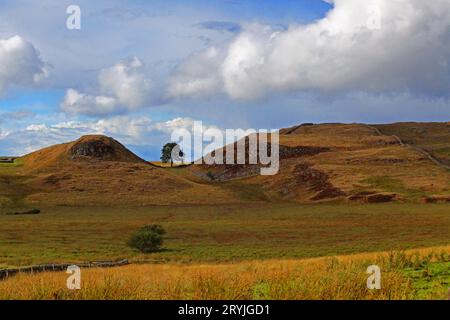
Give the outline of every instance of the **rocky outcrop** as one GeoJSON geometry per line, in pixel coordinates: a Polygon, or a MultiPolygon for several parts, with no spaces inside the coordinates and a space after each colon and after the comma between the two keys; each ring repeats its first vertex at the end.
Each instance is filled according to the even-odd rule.
{"type": "Polygon", "coordinates": [[[450,196],[431,196],[423,198],[423,202],[426,203],[450,203],[450,196]]]}
{"type": "Polygon", "coordinates": [[[139,162],[144,161],[138,157],[113,138],[99,135],[93,135],[91,136],[85,136],[74,142],[68,151],[70,159],[74,160],[85,159],[90,159],[108,161],[133,162],[139,162]]]}
{"type": "Polygon", "coordinates": [[[101,159],[114,157],[116,155],[115,150],[112,146],[107,144],[103,141],[94,141],[82,142],[75,145],[70,149],[70,154],[74,157],[80,156],[97,158],[101,159]]]}
{"type": "Polygon", "coordinates": [[[343,191],[333,185],[330,181],[329,175],[322,171],[312,168],[309,164],[305,163],[300,164],[296,165],[293,172],[297,185],[301,186],[305,186],[311,191],[317,192],[311,199],[311,200],[315,201],[336,198],[347,195],[343,191]]]}
{"type": "MultiPolygon", "coordinates": [[[[240,178],[254,176],[260,174],[261,164],[249,164],[250,155],[254,155],[249,150],[249,141],[246,137],[245,164],[230,164],[202,165],[204,171],[196,173],[205,179],[217,181],[225,181],[240,178]]],[[[305,146],[299,146],[293,147],[281,145],[279,147],[279,159],[284,160],[292,158],[300,158],[307,157],[330,151],[328,148],[305,146]]],[[[237,143],[234,146],[234,162],[237,163],[237,143]]],[[[272,147],[271,143],[268,143],[267,154],[271,154],[272,147]]],[[[224,162],[226,158],[226,150],[220,149],[216,152],[223,152],[224,156],[223,155],[224,162]]]]}
{"type": "Polygon", "coordinates": [[[348,198],[348,200],[353,201],[357,201],[365,203],[385,203],[394,201],[399,200],[399,195],[398,195],[394,193],[379,193],[367,191],[363,191],[352,195],[348,198]]]}

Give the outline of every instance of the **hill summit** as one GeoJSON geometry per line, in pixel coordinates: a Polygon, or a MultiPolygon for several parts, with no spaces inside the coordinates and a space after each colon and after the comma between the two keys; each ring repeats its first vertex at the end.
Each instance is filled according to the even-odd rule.
{"type": "Polygon", "coordinates": [[[115,139],[101,135],[88,135],[82,137],[73,143],[73,144],[68,151],[69,156],[74,160],[79,159],[97,159],[109,161],[128,162],[139,162],[144,161],[130,151],[115,139]]]}
{"type": "Polygon", "coordinates": [[[135,163],[143,163],[144,161],[113,138],[102,135],[86,135],[75,141],[67,143],[51,146],[34,152],[27,155],[22,158],[27,171],[45,170],[57,166],[66,165],[71,162],[78,162],[83,161],[88,162],[109,161],[135,163]]]}
{"type": "Polygon", "coordinates": [[[18,159],[18,165],[11,170],[2,170],[0,166],[0,198],[5,195],[4,203],[17,206],[26,204],[65,205],[116,205],[120,204],[133,205],[165,205],[182,203],[187,204],[207,203],[211,200],[204,195],[213,195],[216,202],[222,202],[229,203],[235,201],[235,195],[230,190],[224,190],[218,186],[195,182],[170,170],[166,170],[152,165],[139,157],[113,138],[101,135],[86,135],[75,141],[52,146],[36,151],[18,159]]]}
{"type": "Polygon", "coordinates": [[[195,165],[171,169],[160,168],[142,160],[113,138],[100,135],[84,136],[75,141],[46,148],[32,153],[16,160],[16,166],[0,166],[0,207],[2,197],[9,203],[20,203],[54,205],[151,205],[236,203],[268,201],[272,202],[294,201],[304,203],[334,201],[372,203],[396,201],[403,202],[450,202],[450,153],[450,126],[446,123],[401,123],[388,125],[342,124],[308,124],[280,130],[280,170],[276,176],[261,176],[257,167],[249,165],[195,165]]]}

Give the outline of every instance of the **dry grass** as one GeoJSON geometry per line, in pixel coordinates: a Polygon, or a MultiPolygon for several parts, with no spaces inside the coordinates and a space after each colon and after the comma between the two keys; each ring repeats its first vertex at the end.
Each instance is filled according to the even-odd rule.
{"type": "Polygon", "coordinates": [[[306,161],[312,169],[327,174],[330,184],[351,196],[362,191],[396,193],[401,200],[419,202],[425,197],[450,195],[450,172],[438,167],[422,154],[411,149],[400,146],[397,140],[389,135],[398,132],[417,139],[419,145],[438,136],[439,146],[432,146],[441,153],[450,148],[448,125],[436,123],[425,126],[432,136],[425,135],[415,129],[420,125],[404,124],[399,128],[383,127],[387,135],[379,135],[375,129],[362,124],[328,124],[302,127],[289,134],[281,134],[280,141],[281,145],[292,146],[326,147],[331,151],[308,157],[297,157],[283,160],[278,174],[274,176],[259,176],[237,180],[232,183],[219,183],[202,180],[197,171],[211,169],[192,166],[181,168],[158,168],[142,161],[128,162],[135,157],[125,149],[117,147],[118,158],[128,161],[72,161],[68,154],[74,143],[63,144],[43,149],[17,160],[23,165],[15,167],[0,167],[0,177],[10,175],[9,184],[3,186],[0,180],[0,194],[5,195],[8,189],[24,190],[12,200],[31,205],[71,205],[75,206],[112,205],[164,205],[241,203],[251,201],[277,201],[294,200],[304,203],[315,202],[315,195],[321,192],[296,181],[295,168],[306,161]],[[380,183],[374,184],[367,182],[375,179],[379,182],[384,179],[393,183],[380,183]]]}
{"type": "MultiPolygon", "coordinates": [[[[312,202],[315,193],[301,186],[296,185],[285,193],[288,195],[283,197],[282,192],[292,181],[295,165],[305,161],[310,164],[316,170],[320,170],[328,175],[332,184],[349,195],[364,191],[397,193],[402,200],[417,202],[430,195],[450,195],[450,172],[437,166],[424,155],[409,148],[401,146],[395,138],[391,136],[395,131],[386,131],[386,135],[379,136],[376,130],[366,125],[356,124],[325,124],[321,125],[301,127],[290,134],[280,136],[280,143],[291,147],[304,146],[324,147],[329,148],[331,152],[326,152],[310,157],[289,159],[283,162],[279,174],[272,177],[256,177],[244,180],[242,184],[258,184],[265,187],[265,192],[273,199],[288,198],[303,202],[312,202]],[[384,180],[396,183],[369,183],[374,179],[378,181],[384,180]]],[[[436,123],[427,125],[434,130],[440,130],[440,148],[445,145],[450,149],[450,127],[446,126],[444,132],[442,128],[443,124],[436,123]]],[[[423,137],[422,142],[427,140],[423,137]]]]}
{"type": "Polygon", "coordinates": [[[450,165],[450,122],[434,123],[415,123],[411,122],[409,123],[397,123],[385,125],[378,125],[377,127],[385,134],[396,135],[401,138],[405,142],[417,146],[426,150],[445,164],[450,165]]]}
{"type": "Polygon", "coordinates": [[[136,206],[151,205],[198,204],[216,203],[232,203],[239,202],[239,197],[229,190],[217,186],[200,183],[187,179],[174,171],[169,169],[158,168],[140,159],[115,140],[102,136],[84,136],[76,141],[53,146],[34,152],[16,160],[17,166],[0,166],[0,194],[9,198],[12,203],[1,200],[0,207],[8,205],[14,206],[46,206],[71,205],[75,206],[130,205],[136,206]],[[91,144],[99,143],[113,151],[104,154],[105,159],[81,157],[71,153],[72,148],[91,144]]]}
{"type": "Polygon", "coordinates": [[[189,164],[178,162],[176,162],[171,165],[171,163],[169,162],[165,163],[160,161],[151,161],[150,163],[155,166],[163,168],[171,168],[184,167],[188,165],[189,164]]]}
{"type": "MultiPolygon", "coordinates": [[[[414,299],[417,294],[410,279],[405,276],[404,269],[418,264],[429,263],[433,261],[449,261],[450,246],[437,248],[410,251],[405,253],[397,252],[299,260],[279,260],[244,262],[232,264],[198,265],[134,265],[116,269],[94,269],[82,271],[82,289],[78,291],[70,291],[65,287],[67,275],[63,273],[47,273],[35,275],[22,275],[0,282],[0,299],[105,299],[109,300],[124,299],[192,299],[196,300],[237,299],[275,299],[279,300],[310,299],[395,300],[414,299]],[[379,265],[382,271],[382,290],[368,290],[366,286],[367,276],[366,272],[368,265],[379,265]]],[[[439,286],[422,299],[445,299],[447,287],[439,286]]]]}

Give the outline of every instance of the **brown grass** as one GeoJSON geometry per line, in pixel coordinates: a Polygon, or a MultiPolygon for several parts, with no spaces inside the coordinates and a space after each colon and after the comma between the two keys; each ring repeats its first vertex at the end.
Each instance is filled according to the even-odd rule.
{"type": "MultiPolygon", "coordinates": [[[[302,127],[288,134],[282,134],[279,139],[282,145],[293,147],[314,147],[329,148],[330,151],[311,156],[294,157],[282,160],[279,174],[272,176],[258,176],[236,180],[231,183],[212,182],[201,178],[210,168],[194,166],[173,169],[156,167],[141,161],[132,162],[112,161],[71,161],[67,154],[76,142],[49,147],[26,156],[18,160],[23,162],[23,166],[8,168],[0,167],[0,177],[6,174],[18,178],[11,182],[15,190],[24,190],[21,201],[33,205],[117,205],[210,204],[241,203],[251,201],[279,201],[292,200],[304,203],[315,202],[322,190],[317,185],[313,188],[295,178],[295,169],[306,161],[314,172],[320,172],[329,177],[326,187],[340,189],[345,196],[337,197],[345,201],[353,195],[361,192],[392,193],[398,194],[397,200],[419,202],[428,196],[450,196],[450,172],[437,166],[421,153],[402,146],[390,135],[399,132],[422,144],[437,136],[440,144],[432,146],[440,149],[441,153],[450,148],[448,124],[426,124],[426,131],[433,135],[424,135],[417,124],[405,124],[398,128],[383,127],[387,135],[380,135],[374,128],[359,124],[328,124],[302,127]]],[[[118,147],[119,159],[133,159],[133,155],[118,147]]],[[[8,187],[0,184],[0,194],[4,195],[8,187]]],[[[92,140],[99,137],[87,137],[92,140]]]]}
{"type": "MultiPolygon", "coordinates": [[[[239,180],[240,184],[249,186],[256,185],[262,186],[267,197],[273,200],[295,200],[303,203],[316,202],[317,196],[321,191],[314,190],[303,183],[296,182],[295,168],[305,162],[309,164],[312,170],[328,175],[331,185],[345,192],[348,197],[340,197],[341,201],[347,199],[353,195],[363,191],[370,191],[376,193],[393,193],[398,194],[397,200],[419,202],[426,196],[439,195],[450,195],[450,172],[437,166],[421,153],[406,147],[401,146],[396,139],[388,133],[384,135],[379,135],[376,129],[363,124],[324,124],[320,125],[300,127],[289,134],[281,134],[280,139],[280,144],[292,147],[304,146],[329,148],[330,151],[307,157],[300,157],[282,160],[280,172],[275,176],[264,177],[260,176],[239,180]],[[375,180],[379,183],[370,183],[375,180]]],[[[444,144],[450,146],[450,133],[440,136],[440,147],[444,144]]]]}
{"type": "Polygon", "coordinates": [[[384,134],[391,135],[396,135],[402,139],[406,143],[414,145],[426,150],[432,154],[435,157],[445,164],[450,165],[450,122],[434,123],[419,123],[409,122],[407,123],[398,123],[382,125],[377,125],[377,128],[381,130],[384,134]]]}
{"type": "Polygon", "coordinates": [[[189,180],[173,171],[156,167],[140,159],[115,140],[102,136],[85,136],[74,142],[52,146],[32,153],[19,159],[22,165],[14,168],[6,168],[0,167],[0,194],[8,196],[13,203],[1,199],[0,207],[9,205],[16,206],[32,206],[43,205],[47,206],[66,205],[88,206],[115,205],[129,205],[140,206],[144,205],[203,204],[210,203],[214,198],[214,203],[228,203],[239,202],[239,198],[231,191],[212,185],[204,184],[189,180]],[[87,157],[71,154],[71,148],[89,145],[91,143],[100,143],[113,151],[104,155],[105,159],[87,157]]]}
{"type": "MultiPolygon", "coordinates": [[[[47,273],[35,275],[22,275],[0,282],[0,299],[152,299],[202,299],[212,300],[221,299],[261,299],[296,300],[311,299],[394,300],[413,299],[415,295],[411,280],[404,276],[403,269],[417,261],[439,259],[450,252],[450,246],[405,252],[370,254],[301,260],[279,260],[246,262],[231,264],[205,265],[134,265],[116,269],[94,269],[82,271],[82,289],[78,291],[71,291],[66,288],[67,275],[63,273],[47,273]],[[380,266],[382,273],[382,290],[368,290],[366,286],[367,276],[366,271],[368,266],[374,264],[380,266]]],[[[433,295],[425,298],[445,298],[446,288],[442,287],[435,290],[433,295]]]]}

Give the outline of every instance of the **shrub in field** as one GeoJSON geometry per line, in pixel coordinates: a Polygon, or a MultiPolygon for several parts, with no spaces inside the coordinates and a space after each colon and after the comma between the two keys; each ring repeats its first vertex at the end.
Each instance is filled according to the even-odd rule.
{"type": "Polygon", "coordinates": [[[137,249],[143,253],[149,253],[154,252],[160,249],[163,244],[163,235],[167,233],[161,226],[157,225],[148,225],[141,228],[134,233],[129,240],[128,245],[132,247],[137,249]]]}
{"type": "Polygon", "coordinates": [[[166,234],[166,232],[163,228],[162,226],[158,225],[147,225],[143,227],[139,230],[143,230],[156,233],[162,236],[166,234]]]}

